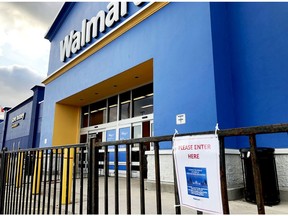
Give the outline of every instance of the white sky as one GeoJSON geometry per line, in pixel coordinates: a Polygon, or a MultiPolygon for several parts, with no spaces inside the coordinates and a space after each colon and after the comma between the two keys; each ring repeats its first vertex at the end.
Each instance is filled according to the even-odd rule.
{"type": "Polygon", "coordinates": [[[47,75],[50,46],[50,42],[44,38],[44,37],[64,2],[0,2],[0,86],[0,106],[5,107],[14,107],[28,98],[33,95],[32,94],[31,88],[36,85],[41,85],[41,83],[47,75]]]}

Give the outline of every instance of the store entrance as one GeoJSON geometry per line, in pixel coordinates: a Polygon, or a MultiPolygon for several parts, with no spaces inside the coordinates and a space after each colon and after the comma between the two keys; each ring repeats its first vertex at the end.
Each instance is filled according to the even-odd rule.
{"type": "MultiPolygon", "coordinates": [[[[132,124],[132,139],[139,138],[149,137],[152,136],[152,131],[151,129],[153,125],[153,121],[151,120],[147,121],[146,121],[135,123],[132,124]]],[[[139,145],[138,143],[134,143],[131,150],[131,167],[132,177],[139,177],[140,175],[140,160],[139,149],[139,145]]],[[[146,154],[144,157],[144,172],[143,174],[144,178],[147,178],[147,165],[146,154]]],[[[148,142],[146,143],[144,143],[144,151],[149,151],[150,149],[150,143],[148,142]]]]}

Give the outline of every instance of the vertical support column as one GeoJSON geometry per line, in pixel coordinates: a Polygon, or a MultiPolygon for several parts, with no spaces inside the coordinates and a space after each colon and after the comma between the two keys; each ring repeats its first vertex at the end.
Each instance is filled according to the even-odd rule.
{"type": "Polygon", "coordinates": [[[64,160],[62,178],[63,178],[62,187],[63,193],[62,191],[62,196],[61,201],[62,199],[62,204],[70,204],[71,202],[72,186],[73,168],[74,150],[74,148],[68,148],[64,149],[64,160]]]}
{"type": "Polygon", "coordinates": [[[229,209],[228,197],[227,188],[226,170],[225,155],[224,137],[219,136],[219,144],[220,162],[220,175],[221,189],[222,201],[223,213],[226,214],[230,214],[229,209]]]}
{"type": "Polygon", "coordinates": [[[258,214],[265,214],[264,201],[263,197],[262,184],[259,165],[257,158],[256,151],[257,146],[256,145],[256,139],[255,135],[250,135],[249,138],[250,147],[251,155],[251,160],[253,173],[255,189],[256,199],[258,214]]]}

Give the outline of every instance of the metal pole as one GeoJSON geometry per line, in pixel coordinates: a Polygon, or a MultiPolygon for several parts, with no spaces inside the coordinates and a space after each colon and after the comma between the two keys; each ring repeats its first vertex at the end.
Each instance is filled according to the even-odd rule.
{"type": "Polygon", "coordinates": [[[173,166],[173,170],[174,182],[174,186],[175,202],[175,213],[177,214],[181,214],[180,200],[179,195],[178,189],[178,185],[176,173],[175,161],[174,157],[174,153],[172,151],[173,166]]]}
{"type": "Polygon", "coordinates": [[[257,160],[256,149],[256,139],[255,135],[250,135],[249,138],[250,147],[251,155],[251,160],[253,173],[255,189],[256,199],[258,214],[265,214],[264,201],[263,197],[262,184],[260,172],[259,164],[257,160]]]}
{"type": "Polygon", "coordinates": [[[1,179],[0,186],[0,214],[3,214],[4,212],[4,201],[5,195],[6,179],[6,156],[5,151],[7,149],[3,149],[1,160],[1,172],[0,181],[1,179]]]}
{"type": "Polygon", "coordinates": [[[162,214],[162,210],[161,195],[161,188],[160,171],[160,167],[159,150],[159,142],[154,142],[154,146],[155,160],[155,170],[156,188],[156,196],[157,210],[157,214],[162,214]]]}
{"type": "Polygon", "coordinates": [[[140,171],[140,208],[141,214],[145,214],[145,199],[144,182],[144,151],[143,147],[144,143],[141,142],[139,145],[139,155],[140,171]]]}
{"type": "Polygon", "coordinates": [[[118,145],[115,145],[114,148],[115,149],[114,152],[114,169],[115,175],[114,179],[115,179],[114,183],[115,183],[114,185],[115,189],[114,187],[115,197],[115,215],[118,214],[119,214],[119,164],[118,166],[119,160],[118,149],[118,145]]]}
{"type": "MultiPolygon", "coordinates": [[[[92,144],[93,139],[90,139],[90,144],[89,142],[87,150],[88,158],[88,178],[87,197],[87,214],[93,214],[92,209],[93,204],[92,199],[92,193],[90,193],[90,191],[93,187],[93,178],[92,180],[93,172],[93,142],[92,144]]],[[[83,158],[80,159],[83,161],[83,158]]],[[[81,161],[81,165],[83,164],[81,161]]],[[[82,155],[83,157],[83,154],[82,155]]]]}
{"type": "Polygon", "coordinates": [[[224,137],[219,137],[219,143],[220,161],[220,175],[221,189],[222,201],[223,213],[226,214],[230,214],[229,209],[228,197],[227,188],[226,171],[225,154],[224,137]]]}
{"type": "Polygon", "coordinates": [[[94,198],[93,205],[93,213],[95,214],[99,214],[99,147],[95,147],[94,152],[95,152],[94,161],[94,172],[93,181],[94,179],[93,185],[94,183],[93,192],[93,200],[94,198]]]}
{"type": "Polygon", "coordinates": [[[126,146],[126,191],[127,207],[127,215],[130,215],[131,213],[131,178],[131,161],[130,146],[128,143],[126,146]]]}
{"type": "Polygon", "coordinates": [[[109,168],[109,159],[108,146],[105,146],[104,149],[105,149],[104,152],[105,150],[104,157],[104,169],[105,173],[104,182],[104,214],[108,214],[108,188],[109,184],[108,184],[109,168]]]}

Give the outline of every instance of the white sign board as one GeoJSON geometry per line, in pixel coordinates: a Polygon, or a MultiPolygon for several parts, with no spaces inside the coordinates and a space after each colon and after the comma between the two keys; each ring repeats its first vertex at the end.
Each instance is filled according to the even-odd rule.
{"type": "Polygon", "coordinates": [[[205,212],[219,214],[223,214],[220,179],[219,144],[218,136],[214,135],[200,135],[190,136],[174,137],[173,149],[178,186],[180,202],[181,205],[205,212]]]}
{"type": "Polygon", "coordinates": [[[184,114],[180,114],[176,115],[176,124],[178,125],[182,124],[186,124],[186,115],[184,114]]]}

